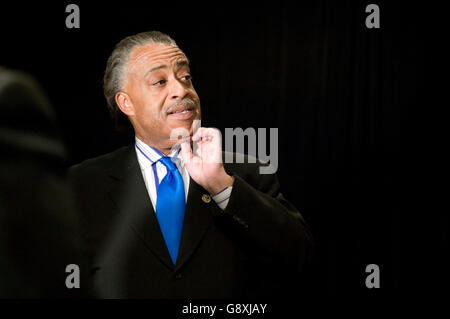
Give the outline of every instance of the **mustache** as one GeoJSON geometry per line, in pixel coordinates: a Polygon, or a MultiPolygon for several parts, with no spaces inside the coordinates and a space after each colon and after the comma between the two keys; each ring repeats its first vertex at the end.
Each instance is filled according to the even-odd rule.
{"type": "Polygon", "coordinates": [[[198,102],[197,102],[192,99],[188,97],[186,97],[181,100],[169,106],[165,109],[165,113],[167,114],[171,112],[172,112],[173,109],[179,106],[189,106],[196,110],[198,109],[198,102]]]}

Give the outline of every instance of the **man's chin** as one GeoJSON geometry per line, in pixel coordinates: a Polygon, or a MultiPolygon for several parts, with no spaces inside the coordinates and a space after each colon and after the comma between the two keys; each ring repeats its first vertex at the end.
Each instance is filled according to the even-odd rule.
{"type": "Polygon", "coordinates": [[[192,118],[187,120],[182,120],[172,119],[168,118],[168,126],[171,127],[171,131],[176,133],[179,134],[179,132],[184,131],[188,131],[191,136],[195,130],[199,127],[200,127],[200,119],[196,118],[192,118]]]}
{"type": "Polygon", "coordinates": [[[194,127],[193,122],[189,122],[191,123],[181,123],[183,124],[177,126],[173,126],[173,127],[170,132],[170,140],[175,142],[173,143],[175,144],[182,141],[183,140],[187,140],[193,135],[194,127]]]}

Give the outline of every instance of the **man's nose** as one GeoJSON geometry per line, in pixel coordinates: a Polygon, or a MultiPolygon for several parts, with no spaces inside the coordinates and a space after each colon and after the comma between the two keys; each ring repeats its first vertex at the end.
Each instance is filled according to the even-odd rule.
{"type": "Polygon", "coordinates": [[[181,99],[185,97],[187,93],[187,89],[185,85],[180,81],[178,79],[174,79],[171,81],[170,88],[170,98],[173,99],[181,99]]]}

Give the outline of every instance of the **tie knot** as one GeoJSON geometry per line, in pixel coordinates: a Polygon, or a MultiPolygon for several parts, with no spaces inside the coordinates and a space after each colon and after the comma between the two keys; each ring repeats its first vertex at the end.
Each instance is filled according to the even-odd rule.
{"type": "Polygon", "coordinates": [[[173,162],[171,157],[161,157],[159,161],[167,168],[167,170],[173,171],[178,169],[177,168],[174,162],[173,162]]]}

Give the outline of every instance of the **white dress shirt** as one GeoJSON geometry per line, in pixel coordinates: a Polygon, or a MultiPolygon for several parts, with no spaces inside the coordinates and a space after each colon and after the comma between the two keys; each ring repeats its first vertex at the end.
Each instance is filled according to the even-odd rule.
{"type": "MultiPolygon", "coordinates": [[[[146,144],[136,137],[135,138],[136,143],[135,147],[138,160],[146,187],[154,209],[156,212],[157,190],[159,185],[167,173],[166,166],[158,161],[164,155],[154,148],[146,144]]],[[[182,157],[180,153],[180,148],[173,150],[168,156],[172,158],[178,169],[183,179],[185,192],[185,198],[187,202],[190,179],[187,169],[184,164],[182,157]]],[[[221,209],[224,210],[228,203],[231,193],[232,187],[228,187],[211,197],[221,209]]]]}

